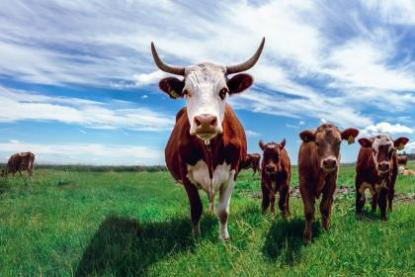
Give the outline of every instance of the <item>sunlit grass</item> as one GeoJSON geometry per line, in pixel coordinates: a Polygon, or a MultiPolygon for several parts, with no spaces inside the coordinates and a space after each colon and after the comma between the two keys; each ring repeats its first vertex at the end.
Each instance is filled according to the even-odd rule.
{"type": "MultiPolygon", "coordinates": [[[[250,171],[243,172],[238,180],[231,204],[230,229],[231,241],[222,244],[217,238],[217,219],[205,210],[202,222],[202,238],[193,239],[188,218],[188,204],[183,187],[175,185],[168,172],[104,172],[39,169],[32,180],[18,177],[0,181],[0,276],[31,275],[137,275],[141,274],[156,275],[261,275],[376,275],[385,276],[396,275],[411,276],[415,267],[415,210],[413,202],[398,202],[387,222],[381,222],[376,214],[367,213],[365,218],[357,220],[354,214],[354,195],[337,199],[334,206],[332,228],[327,234],[316,223],[314,242],[305,247],[302,242],[303,220],[302,201],[298,198],[291,198],[291,218],[284,222],[279,215],[274,221],[269,214],[264,216],[260,213],[259,178],[250,171]]],[[[415,179],[410,176],[399,176],[396,192],[405,193],[414,193],[415,179]]],[[[337,184],[354,187],[354,166],[343,166],[337,184]]],[[[293,169],[292,187],[296,187],[298,180],[296,169],[293,169]]],[[[202,195],[206,208],[207,199],[202,195]]]]}

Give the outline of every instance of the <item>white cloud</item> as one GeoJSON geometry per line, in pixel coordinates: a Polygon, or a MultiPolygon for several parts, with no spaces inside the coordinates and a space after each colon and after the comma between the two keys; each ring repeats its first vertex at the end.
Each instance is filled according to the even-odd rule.
{"type": "Polygon", "coordinates": [[[24,120],[47,121],[57,121],[69,124],[75,124],[90,128],[109,129],[113,129],[122,128],[134,130],[159,131],[170,129],[173,125],[174,121],[173,117],[142,107],[136,107],[132,103],[117,101],[119,102],[104,103],[76,98],[58,97],[51,97],[22,91],[12,90],[0,87],[0,104],[2,108],[0,115],[0,122],[12,122],[24,120]]]}
{"type": "Polygon", "coordinates": [[[46,144],[36,144],[21,142],[14,140],[10,140],[12,141],[0,143],[0,155],[2,162],[5,162],[11,154],[24,151],[32,151],[36,156],[36,162],[42,164],[71,164],[104,165],[159,165],[164,164],[164,152],[160,149],[149,148],[145,146],[125,145],[84,144],[66,144],[62,145],[46,144]]]}
{"type": "Polygon", "coordinates": [[[376,124],[368,126],[362,130],[360,132],[360,136],[370,136],[380,134],[407,134],[411,134],[415,131],[413,129],[407,126],[399,124],[393,124],[386,122],[381,122],[376,124]]]}
{"type": "Polygon", "coordinates": [[[249,137],[253,137],[253,138],[261,136],[261,134],[255,131],[251,130],[247,130],[249,129],[245,130],[246,135],[249,137]]]}
{"type": "MultiPolygon", "coordinates": [[[[415,78],[413,74],[415,66],[407,56],[396,59],[396,54],[401,52],[400,41],[405,35],[398,32],[389,24],[380,24],[378,18],[390,23],[409,24],[415,22],[415,4],[411,0],[387,1],[361,1],[350,5],[350,12],[340,13],[332,6],[342,7],[338,2],[323,4],[306,0],[286,1],[272,0],[253,4],[249,1],[220,2],[215,5],[201,1],[189,2],[157,1],[91,1],[87,3],[76,1],[50,1],[30,6],[23,1],[5,1],[0,2],[0,74],[12,77],[21,81],[45,84],[75,84],[122,88],[154,84],[164,75],[155,68],[150,53],[150,41],[155,41],[161,55],[167,62],[185,65],[206,60],[216,61],[224,64],[240,62],[253,52],[263,34],[267,40],[264,52],[257,66],[251,70],[257,84],[266,90],[246,93],[233,102],[240,108],[280,116],[319,119],[323,117],[339,125],[361,127],[373,124],[374,118],[366,111],[373,107],[389,113],[391,104],[401,111],[408,111],[414,102],[415,78]],[[362,14],[366,20],[361,20],[362,14]]],[[[122,116],[120,111],[102,112],[102,116],[89,125],[102,125],[103,121],[121,122],[130,129],[136,127],[128,116],[122,116]]],[[[65,109],[73,121],[85,121],[85,117],[70,109],[65,109]]],[[[59,118],[65,123],[68,118],[59,118]]],[[[55,108],[48,105],[46,110],[55,108]]]]}

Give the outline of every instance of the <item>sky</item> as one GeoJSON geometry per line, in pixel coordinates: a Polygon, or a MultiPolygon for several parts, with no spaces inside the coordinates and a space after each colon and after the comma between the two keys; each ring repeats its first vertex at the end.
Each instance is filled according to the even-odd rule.
{"type": "MultiPolygon", "coordinates": [[[[5,162],[13,152],[34,151],[38,163],[112,165],[164,165],[164,147],[173,127],[176,112],[187,103],[183,100],[172,100],[158,88],[158,81],[167,75],[155,67],[150,50],[150,42],[154,41],[162,58],[168,63],[184,66],[206,61],[225,65],[238,63],[251,56],[258,46],[262,37],[266,37],[265,49],[257,65],[249,71],[256,81],[250,89],[228,99],[242,122],[247,134],[249,152],[259,152],[258,140],[279,142],[285,137],[291,161],[296,164],[300,140],[298,134],[302,130],[315,128],[323,122],[335,123],[340,129],[352,127],[359,129],[361,137],[385,132],[395,138],[406,135],[410,140],[405,152],[415,152],[415,140],[413,118],[415,114],[415,1],[407,0],[317,1],[300,0],[252,1],[221,1],[217,3],[192,0],[172,1],[164,0],[142,1],[129,0],[119,1],[100,0],[94,1],[36,1],[2,0],[0,4],[0,162],[5,162]]],[[[342,143],[342,162],[354,162],[359,148],[358,143],[350,145],[342,143]]]]}

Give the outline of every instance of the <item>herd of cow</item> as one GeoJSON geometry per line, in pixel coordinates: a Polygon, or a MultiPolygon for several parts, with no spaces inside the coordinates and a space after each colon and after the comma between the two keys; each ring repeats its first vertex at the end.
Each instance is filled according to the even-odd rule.
{"type": "MultiPolygon", "coordinates": [[[[261,170],[262,211],[266,212],[269,208],[275,216],[275,194],[279,193],[278,206],[284,218],[290,214],[289,205],[291,169],[291,162],[285,147],[287,141],[265,143],[260,140],[259,145],[262,151],[262,163],[260,154],[247,154],[247,142],[243,127],[230,105],[226,103],[227,97],[244,91],[253,84],[253,76],[242,72],[254,67],[264,49],[265,37],[253,56],[243,63],[230,66],[224,66],[211,63],[202,63],[185,67],[172,66],[163,62],[159,56],[153,43],[151,49],[154,60],[159,69],[183,78],[169,77],[160,80],[159,87],[173,99],[184,98],[187,105],[176,114],[176,122],[165,150],[166,165],[175,180],[184,185],[190,204],[192,226],[195,235],[200,234],[200,220],[202,212],[202,204],[198,190],[202,189],[208,194],[209,209],[213,211],[215,194],[219,194],[217,213],[219,221],[219,237],[224,240],[229,239],[227,224],[229,213],[229,205],[235,181],[241,169],[251,167],[255,173],[261,170]]],[[[342,140],[353,143],[359,132],[356,128],[349,128],[342,131],[332,124],[323,124],[316,129],[302,131],[299,135],[302,141],[299,151],[298,167],[300,191],[304,206],[305,223],[304,238],[305,242],[311,241],[315,209],[315,201],[322,196],[320,207],[323,229],[329,228],[333,200],[340,163],[340,147],[342,140]]],[[[370,138],[362,138],[358,140],[361,146],[356,165],[356,213],[361,214],[365,201],[365,191],[369,190],[372,195],[372,211],[379,206],[382,220],[386,220],[386,210],[391,210],[399,164],[403,167],[402,174],[414,173],[404,168],[408,159],[397,154],[408,142],[408,138],[403,137],[393,140],[388,135],[378,135],[370,138]]],[[[32,175],[35,156],[30,151],[11,155],[2,176],[26,170],[32,175]]]]}
{"type": "MultiPolygon", "coordinates": [[[[245,167],[252,167],[255,173],[259,168],[260,154],[247,155],[247,143],[244,129],[230,105],[225,102],[229,96],[241,93],[253,84],[253,76],[242,72],[254,67],[264,49],[265,39],[264,37],[254,55],[244,62],[236,65],[224,66],[206,62],[185,67],[173,66],[162,61],[153,43],[151,43],[152,56],[159,70],[182,77],[166,77],[159,82],[160,89],[173,99],[182,98],[186,99],[186,106],[177,113],[176,122],[165,150],[166,165],[177,182],[183,184],[189,198],[193,232],[200,235],[200,220],[202,212],[202,204],[198,190],[202,189],[208,194],[209,208],[213,211],[215,194],[219,193],[219,202],[217,208],[217,214],[219,222],[219,237],[224,240],[229,239],[227,224],[229,213],[229,206],[234,184],[240,170],[245,167]]],[[[308,243],[312,237],[312,225],[314,220],[315,200],[322,196],[320,207],[323,229],[329,229],[333,199],[340,163],[340,147],[342,139],[352,144],[360,131],[351,127],[342,131],[332,124],[324,124],[313,130],[305,130],[299,134],[302,141],[299,152],[298,163],[300,190],[304,206],[305,221],[304,240],[308,243]]],[[[386,220],[386,209],[392,210],[392,201],[394,197],[394,187],[398,172],[398,157],[397,150],[402,150],[409,138],[403,137],[393,140],[388,135],[379,135],[369,138],[360,138],[359,142],[361,146],[356,165],[356,213],[361,214],[365,201],[365,190],[369,190],[372,195],[372,210],[379,206],[382,220],[386,220]]],[[[274,215],[275,193],[280,192],[278,205],[283,217],[289,216],[289,188],[291,173],[291,163],[285,147],[285,139],[278,143],[272,142],[264,144],[261,140],[258,144],[263,151],[261,169],[262,207],[263,213],[269,208],[274,215]]]]}

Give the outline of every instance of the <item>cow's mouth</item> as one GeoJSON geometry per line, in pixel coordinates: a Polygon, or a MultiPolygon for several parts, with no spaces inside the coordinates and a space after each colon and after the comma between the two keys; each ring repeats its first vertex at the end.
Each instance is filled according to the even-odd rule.
{"type": "Polygon", "coordinates": [[[216,130],[205,130],[201,131],[197,131],[195,135],[199,138],[206,141],[207,140],[209,140],[215,137],[217,134],[216,130]]]}

